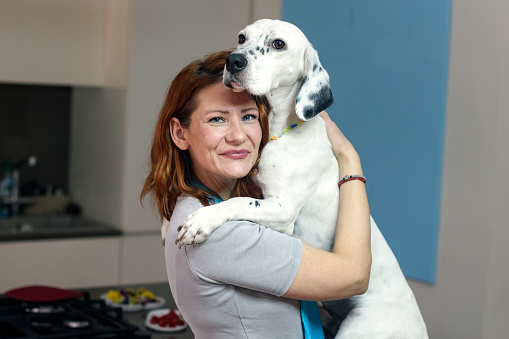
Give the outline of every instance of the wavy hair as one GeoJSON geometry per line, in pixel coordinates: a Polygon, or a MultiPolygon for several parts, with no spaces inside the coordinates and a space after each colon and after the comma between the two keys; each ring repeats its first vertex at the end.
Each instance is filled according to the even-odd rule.
{"type": "MultiPolygon", "coordinates": [[[[193,61],[180,71],[171,83],[159,115],[151,147],[150,164],[150,171],[145,181],[140,197],[141,202],[146,195],[151,193],[161,216],[170,220],[178,197],[183,194],[195,197],[206,207],[214,201],[209,196],[219,197],[217,193],[213,192],[191,185],[192,173],[192,166],[190,157],[187,150],[180,150],[174,143],[170,135],[170,120],[174,117],[178,119],[184,128],[188,128],[191,121],[191,116],[198,104],[197,100],[198,94],[203,88],[222,81],[222,76],[226,58],[232,51],[223,51],[207,55],[203,59],[193,61]]],[[[262,149],[268,141],[268,104],[264,97],[253,97],[259,110],[259,120],[262,131],[262,138],[257,160],[249,174],[242,178],[238,179],[232,196],[246,196],[262,198],[261,189],[252,182],[252,176],[258,172],[258,165],[262,149]]]]}

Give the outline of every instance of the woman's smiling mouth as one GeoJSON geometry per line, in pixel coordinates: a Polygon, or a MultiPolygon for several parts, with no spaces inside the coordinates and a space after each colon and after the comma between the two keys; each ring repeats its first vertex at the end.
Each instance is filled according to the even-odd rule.
{"type": "Polygon", "coordinates": [[[250,152],[249,151],[245,149],[240,149],[242,150],[229,150],[220,154],[222,156],[232,159],[243,159],[247,157],[250,152]]]}

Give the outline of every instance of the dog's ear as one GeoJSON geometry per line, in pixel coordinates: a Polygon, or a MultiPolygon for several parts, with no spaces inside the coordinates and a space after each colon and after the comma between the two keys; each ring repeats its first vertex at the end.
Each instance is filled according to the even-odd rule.
{"type": "Polygon", "coordinates": [[[311,119],[331,105],[333,101],[332,93],[329,82],[329,76],[319,61],[318,54],[310,44],[305,52],[304,59],[304,77],[297,95],[296,102],[296,113],[299,118],[305,121],[311,119]]]}

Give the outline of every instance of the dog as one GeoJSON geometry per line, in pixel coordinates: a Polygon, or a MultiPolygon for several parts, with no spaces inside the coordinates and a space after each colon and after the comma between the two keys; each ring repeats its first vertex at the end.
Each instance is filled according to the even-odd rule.
{"type": "MultiPolygon", "coordinates": [[[[269,125],[270,136],[278,136],[290,126],[298,126],[267,144],[262,152],[258,174],[254,178],[263,190],[264,200],[241,197],[198,209],[184,220],[177,241],[181,244],[196,244],[205,241],[213,230],[228,220],[248,220],[296,237],[315,247],[329,251],[333,248],[339,199],[338,181],[339,173],[337,161],[333,154],[323,120],[316,115],[331,105],[333,98],[329,82],[329,76],[321,64],[317,53],[301,30],[292,24],[277,20],[261,19],[246,27],[238,36],[238,48],[227,58],[223,78],[223,83],[237,91],[246,90],[253,95],[265,96],[270,104],[269,125]]],[[[372,265],[369,286],[365,294],[339,301],[323,302],[323,306],[333,320],[332,324],[327,324],[324,329],[327,337],[333,337],[342,339],[381,338],[417,339],[428,338],[426,327],[413,293],[408,285],[395,257],[373,219],[371,218],[372,265]]],[[[163,240],[166,232],[166,223],[162,229],[163,240]]]]}

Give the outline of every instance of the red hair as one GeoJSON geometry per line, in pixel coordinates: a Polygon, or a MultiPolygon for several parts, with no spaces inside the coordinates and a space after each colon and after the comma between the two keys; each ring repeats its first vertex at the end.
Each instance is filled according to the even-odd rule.
{"type": "MultiPolygon", "coordinates": [[[[141,193],[140,200],[146,195],[151,192],[161,216],[170,221],[178,196],[184,194],[195,197],[205,206],[211,205],[211,195],[219,196],[215,193],[191,185],[191,162],[188,152],[180,150],[174,143],[170,135],[170,120],[174,117],[178,119],[183,128],[189,128],[192,113],[196,109],[198,93],[205,87],[222,81],[222,77],[225,61],[231,51],[221,51],[207,56],[201,60],[195,60],[181,70],[171,83],[159,115],[151,148],[150,169],[141,193]]],[[[261,152],[268,139],[268,105],[265,99],[254,97],[259,111],[259,120],[262,131],[262,139],[256,163],[248,175],[238,180],[232,196],[248,196],[262,198],[261,189],[254,184],[251,177],[256,174],[261,152]]]]}

